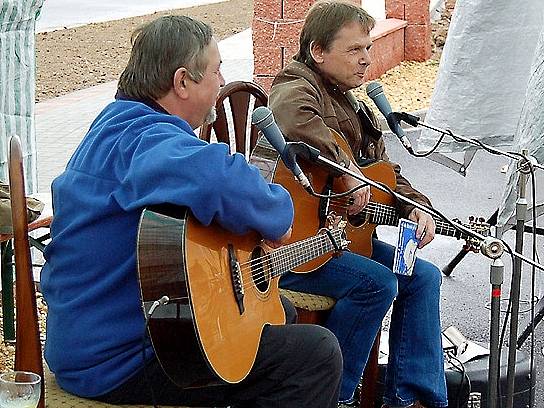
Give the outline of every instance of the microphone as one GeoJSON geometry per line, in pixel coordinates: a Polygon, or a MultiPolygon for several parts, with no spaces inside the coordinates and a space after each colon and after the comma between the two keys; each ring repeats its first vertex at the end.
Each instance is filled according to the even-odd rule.
{"type": "Polygon", "coordinates": [[[276,123],[271,110],[267,107],[262,106],[256,108],[252,114],[252,124],[256,126],[263,134],[268,141],[280,155],[281,158],[287,168],[293,173],[300,184],[308,191],[312,191],[311,184],[296,162],[296,153],[290,149],[291,143],[286,143],[285,139],[276,123]]]}
{"type": "Polygon", "coordinates": [[[366,88],[366,93],[373,101],[379,110],[386,119],[389,127],[391,130],[398,138],[404,147],[412,154],[414,154],[412,146],[409,140],[406,136],[400,124],[399,119],[396,114],[392,112],[391,106],[383,92],[383,89],[380,83],[374,81],[369,83],[366,88]]]}

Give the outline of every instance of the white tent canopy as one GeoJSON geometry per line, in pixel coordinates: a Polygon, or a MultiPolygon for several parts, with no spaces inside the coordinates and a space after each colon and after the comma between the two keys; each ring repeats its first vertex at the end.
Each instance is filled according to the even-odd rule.
{"type": "MultiPolygon", "coordinates": [[[[521,2],[506,0],[457,0],[442,57],[435,89],[425,121],[435,126],[452,130],[456,134],[477,139],[494,146],[511,146],[514,138],[526,92],[533,57],[544,19],[544,2],[540,0],[528,0],[521,2]]],[[[418,140],[418,149],[427,150],[438,140],[439,134],[430,130],[424,130],[418,140]]],[[[439,152],[452,152],[461,151],[474,147],[466,144],[457,144],[448,137],[440,147],[439,152]]]]}

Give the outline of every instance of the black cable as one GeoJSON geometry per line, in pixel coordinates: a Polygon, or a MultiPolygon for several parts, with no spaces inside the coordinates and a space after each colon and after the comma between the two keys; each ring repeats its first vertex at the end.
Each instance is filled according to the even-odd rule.
{"type": "Polygon", "coordinates": [[[364,187],[368,186],[368,184],[361,184],[349,190],[342,193],[321,194],[316,192],[314,190],[312,185],[310,184],[308,190],[311,195],[318,198],[330,199],[335,198],[341,198],[351,194],[356,191],[364,187]]]}
{"type": "Polygon", "coordinates": [[[446,130],[445,132],[441,132],[440,131],[441,135],[436,143],[431,149],[426,152],[422,153],[418,153],[413,150],[409,150],[409,154],[410,153],[415,157],[426,157],[434,153],[442,142],[443,138],[447,135],[449,135],[454,138],[455,138],[451,130],[447,129],[446,130]]]}
{"type": "Polygon", "coordinates": [[[438,147],[446,134],[450,135],[455,142],[462,143],[466,143],[469,141],[478,146],[487,152],[496,155],[504,155],[517,156],[525,158],[523,155],[517,152],[504,152],[493,148],[474,138],[456,136],[450,129],[440,129],[430,126],[423,122],[416,116],[403,112],[393,112],[392,114],[396,115],[399,121],[403,121],[414,127],[421,126],[425,127],[441,134],[441,135],[436,144],[427,152],[420,154],[416,153],[413,151],[409,151],[414,157],[426,157],[435,151],[438,147]]]}
{"type": "Polygon", "coordinates": [[[462,374],[461,380],[459,386],[456,397],[456,407],[459,408],[461,407],[460,403],[461,401],[464,383],[466,378],[468,388],[467,399],[471,392],[471,384],[470,379],[466,372],[464,364],[452,353],[447,353],[448,357],[450,357],[450,363],[456,370],[462,374]],[[455,365],[451,359],[452,359],[458,362],[460,366],[455,365]]]}

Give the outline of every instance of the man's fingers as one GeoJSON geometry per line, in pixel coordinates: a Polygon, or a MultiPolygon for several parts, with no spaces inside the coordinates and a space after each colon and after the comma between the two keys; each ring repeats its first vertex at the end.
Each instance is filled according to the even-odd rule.
{"type": "Polygon", "coordinates": [[[348,209],[348,214],[352,215],[358,213],[363,210],[363,209],[368,203],[370,199],[370,188],[367,186],[356,191],[352,194],[353,202],[348,209]]]}

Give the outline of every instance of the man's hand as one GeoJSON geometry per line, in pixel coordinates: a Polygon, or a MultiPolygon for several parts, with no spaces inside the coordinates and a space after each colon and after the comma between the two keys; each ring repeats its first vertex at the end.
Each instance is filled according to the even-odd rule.
{"type": "Polygon", "coordinates": [[[268,240],[264,240],[264,243],[271,248],[275,249],[280,247],[288,242],[291,236],[292,232],[292,227],[289,228],[289,229],[282,237],[275,241],[268,240]]]}
{"type": "Polygon", "coordinates": [[[413,221],[419,223],[416,232],[416,237],[420,240],[418,248],[422,248],[434,239],[435,235],[435,224],[434,220],[431,215],[417,208],[414,208],[409,215],[409,219],[413,221]]]}
{"type": "MultiPolygon", "coordinates": [[[[349,205],[348,210],[348,215],[353,215],[361,212],[368,203],[371,197],[371,193],[370,186],[366,185],[353,192],[351,196],[353,199],[353,203],[349,205]]],[[[341,177],[346,191],[361,185],[361,181],[356,179],[349,175],[344,175],[341,177]]],[[[350,163],[349,169],[360,174],[362,174],[358,168],[352,163],[350,163]]]]}

